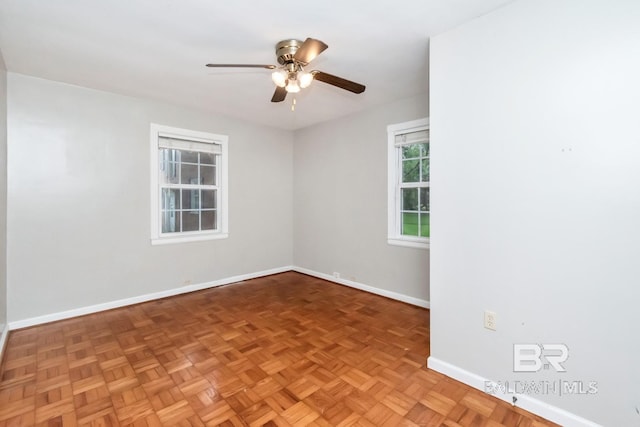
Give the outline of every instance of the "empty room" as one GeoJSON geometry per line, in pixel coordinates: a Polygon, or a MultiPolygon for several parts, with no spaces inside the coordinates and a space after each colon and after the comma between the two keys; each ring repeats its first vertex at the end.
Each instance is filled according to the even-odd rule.
{"type": "Polygon", "coordinates": [[[352,2],[108,0],[1,0],[0,5],[0,426],[265,426],[628,427],[640,425],[640,262],[640,2],[633,0],[416,0],[352,2]]]}

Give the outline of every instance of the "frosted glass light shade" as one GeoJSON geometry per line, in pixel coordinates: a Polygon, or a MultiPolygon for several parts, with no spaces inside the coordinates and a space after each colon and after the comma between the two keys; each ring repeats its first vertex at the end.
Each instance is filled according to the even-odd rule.
{"type": "Polygon", "coordinates": [[[300,87],[298,84],[297,80],[293,79],[289,79],[285,88],[287,92],[292,93],[297,93],[300,91],[300,87]]]}
{"type": "Polygon", "coordinates": [[[298,74],[298,79],[299,85],[301,88],[305,88],[309,86],[313,80],[313,75],[310,73],[303,71],[299,73],[298,74]]]}
{"type": "Polygon", "coordinates": [[[279,87],[283,87],[286,85],[287,77],[287,73],[283,70],[277,70],[272,73],[271,77],[273,82],[279,87]]]}

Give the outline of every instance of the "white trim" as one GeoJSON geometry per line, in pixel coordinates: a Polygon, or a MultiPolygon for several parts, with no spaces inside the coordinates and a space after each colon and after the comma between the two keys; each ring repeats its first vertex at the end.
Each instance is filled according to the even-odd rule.
{"type": "Polygon", "coordinates": [[[423,249],[430,249],[430,241],[424,242],[423,240],[419,241],[413,241],[407,238],[388,238],[387,242],[391,245],[423,249]]]}
{"type": "Polygon", "coordinates": [[[225,239],[229,237],[229,233],[220,233],[216,234],[209,233],[205,234],[195,234],[191,236],[183,234],[177,237],[161,237],[151,240],[151,245],[161,245],[181,243],[212,240],[225,239]]]}
{"type": "Polygon", "coordinates": [[[310,270],[302,267],[295,266],[291,268],[293,271],[316,277],[328,281],[343,285],[396,300],[420,307],[427,308],[431,307],[429,301],[413,297],[403,294],[378,288],[360,283],[355,281],[337,278],[331,275],[310,270]]]}
{"type": "Polygon", "coordinates": [[[5,347],[8,340],[8,336],[9,334],[10,328],[9,324],[5,324],[1,334],[0,337],[0,362],[3,360],[4,352],[5,347]]]}
{"type": "Polygon", "coordinates": [[[191,242],[196,241],[224,239],[229,237],[229,216],[228,193],[229,186],[228,177],[228,136],[161,125],[154,123],[150,123],[150,204],[151,216],[150,227],[151,245],[158,245],[191,242]],[[197,234],[182,233],[164,234],[160,233],[160,222],[158,168],[158,152],[159,140],[161,136],[182,139],[186,138],[197,141],[215,144],[220,147],[219,163],[216,168],[218,178],[216,182],[218,189],[218,197],[217,210],[219,217],[219,229],[214,231],[204,231],[197,234]]]}
{"type": "Polygon", "coordinates": [[[46,315],[10,322],[8,323],[9,327],[4,329],[13,330],[70,318],[126,306],[154,300],[182,294],[239,282],[270,275],[291,271],[294,268],[290,266],[281,267],[257,272],[234,276],[218,280],[171,289],[119,300],[94,305],[46,315]]]}
{"type": "MultiPolygon", "coordinates": [[[[513,405],[513,397],[517,398],[515,406],[528,411],[565,427],[603,427],[598,424],[562,409],[526,395],[522,395],[514,393],[501,393],[499,394],[488,394],[507,402],[513,405]]],[[[471,372],[431,356],[427,358],[427,367],[479,390],[485,392],[485,384],[494,382],[471,372]]]]}
{"type": "Polygon", "coordinates": [[[387,131],[394,134],[401,133],[408,133],[416,131],[424,130],[424,126],[429,126],[429,118],[423,118],[414,120],[395,124],[387,125],[387,131]]]}

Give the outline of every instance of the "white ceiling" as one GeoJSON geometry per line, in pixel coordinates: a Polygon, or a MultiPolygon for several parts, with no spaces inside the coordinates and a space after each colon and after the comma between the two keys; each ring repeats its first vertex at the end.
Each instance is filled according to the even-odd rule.
{"type": "Polygon", "coordinates": [[[0,50],[9,71],[122,94],[159,100],[287,129],[296,129],[349,114],[369,107],[427,92],[428,84],[428,38],[508,3],[513,0],[353,0],[331,1],[271,0],[115,0],[99,1],[77,0],[0,0],[0,50]],[[319,38],[330,46],[309,67],[367,85],[364,94],[356,95],[317,81],[297,95],[296,111],[291,113],[291,95],[282,103],[270,103],[274,88],[267,69],[212,69],[204,67],[207,62],[276,64],[274,44],[283,39],[319,38]]]}

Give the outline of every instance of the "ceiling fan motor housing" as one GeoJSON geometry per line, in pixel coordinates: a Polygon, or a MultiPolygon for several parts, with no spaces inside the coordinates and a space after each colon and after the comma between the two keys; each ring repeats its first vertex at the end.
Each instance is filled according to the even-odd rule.
{"type": "Polygon", "coordinates": [[[283,40],[277,43],[275,47],[276,51],[277,60],[279,64],[283,65],[294,62],[294,56],[296,52],[303,42],[299,40],[293,39],[283,40]]]}

